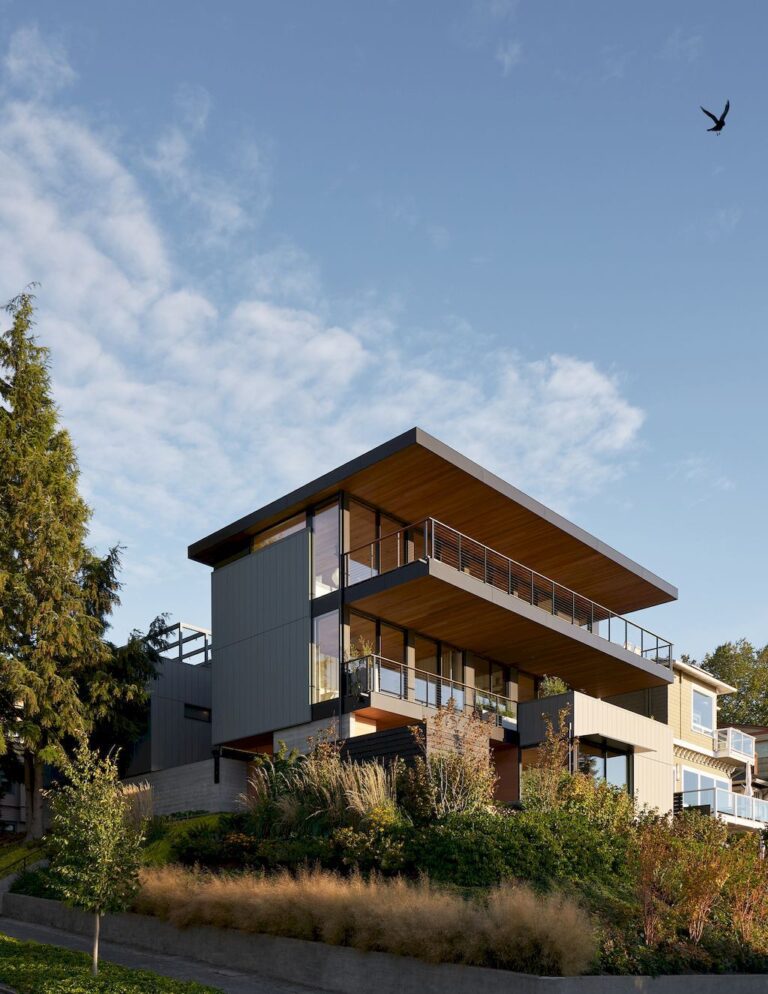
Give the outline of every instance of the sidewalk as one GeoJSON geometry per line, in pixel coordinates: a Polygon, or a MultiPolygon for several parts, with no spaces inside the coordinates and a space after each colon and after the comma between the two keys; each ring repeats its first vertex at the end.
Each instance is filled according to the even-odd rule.
{"type": "MultiPolygon", "coordinates": [[[[149,970],[161,975],[181,980],[194,981],[210,986],[229,994],[321,994],[320,990],[297,985],[290,985],[254,974],[247,974],[178,957],[148,952],[139,949],[110,942],[102,941],[100,945],[100,959],[128,967],[149,970]]],[[[20,940],[41,942],[90,953],[90,942],[88,938],[45,926],[29,924],[0,916],[0,932],[20,940]]]]}

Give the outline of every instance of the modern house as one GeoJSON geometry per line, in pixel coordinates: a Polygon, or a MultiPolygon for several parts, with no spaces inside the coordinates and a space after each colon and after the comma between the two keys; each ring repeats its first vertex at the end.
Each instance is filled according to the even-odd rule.
{"type": "Polygon", "coordinates": [[[306,750],[308,738],[333,724],[353,754],[387,756],[399,751],[410,738],[409,727],[451,699],[456,710],[473,709],[485,715],[501,800],[519,799],[519,771],[532,761],[545,732],[543,712],[567,703],[579,763],[636,793],[641,802],[666,811],[672,807],[674,764],[673,729],[646,701],[665,698],[676,681],[671,643],[628,618],[632,612],[676,599],[675,587],[416,427],[191,545],[189,558],[211,567],[213,648],[211,702],[212,744],[230,756],[274,751],[279,741],[306,750]],[[573,690],[566,701],[537,699],[538,684],[545,675],[561,677],[573,690]]]}

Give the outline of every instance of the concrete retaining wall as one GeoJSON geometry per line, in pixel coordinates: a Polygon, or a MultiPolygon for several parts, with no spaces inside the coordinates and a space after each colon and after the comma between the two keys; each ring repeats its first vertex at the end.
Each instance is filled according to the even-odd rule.
{"type": "MultiPolygon", "coordinates": [[[[178,955],[219,966],[256,973],[264,977],[340,994],[355,994],[370,989],[374,977],[377,994],[519,994],[727,994],[765,994],[768,984],[767,976],[728,975],[718,976],[544,978],[490,969],[443,964],[434,965],[385,953],[370,953],[313,942],[241,933],[231,930],[202,927],[180,929],[151,917],[130,914],[105,917],[100,934],[106,940],[169,955],[178,955]]],[[[91,936],[93,918],[56,902],[8,893],[2,897],[3,916],[91,936]]]]}

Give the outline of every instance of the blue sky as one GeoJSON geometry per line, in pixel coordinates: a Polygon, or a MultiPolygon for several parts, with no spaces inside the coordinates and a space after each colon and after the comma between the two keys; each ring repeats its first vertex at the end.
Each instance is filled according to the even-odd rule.
{"type": "Polygon", "coordinates": [[[715,3],[515,2],[508,0],[353,3],[55,2],[1,2],[0,233],[5,248],[0,283],[5,298],[38,279],[39,334],[52,349],[56,399],[77,443],[96,547],[125,543],[124,604],[114,622],[117,639],[163,610],[191,622],[209,622],[207,569],[185,560],[185,545],[322,471],[418,423],[679,586],[680,601],[639,617],[695,657],[727,639],[768,640],[766,598],[766,250],[765,5],[748,2],[727,13],[715,3]],[[719,112],[727,96],[733,107],[723,136],[708,135],[699,103],[719,112]]]}

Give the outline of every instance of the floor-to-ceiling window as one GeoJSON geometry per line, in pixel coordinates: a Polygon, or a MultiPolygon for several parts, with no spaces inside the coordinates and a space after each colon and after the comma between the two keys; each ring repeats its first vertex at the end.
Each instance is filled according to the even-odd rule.
{"type": "Polygon", "coordinates": [[[416,700],[420,703],[435,707],[439,702],[439,688],[438,673],[439,669],[438,642],[416,635],[415,642],[415,662],[416,674],[415,678],[416,700]]]}
{"type": "Polygon", "coordinates": [[[340,525],[339,504],[337,500],[316,510],[312,516],[313,597],[317,597],[338,590],[340,585],[339,564],[340,544],[339,539],[340,525]]]}
{"type": "Polygon", "coordinates": [[[311,699],[312,703],[316,703],[337,698],[339,691],[339,639],[340,635],[338,610],[336,610],[317,616],[313,620],[311,699]]]}

